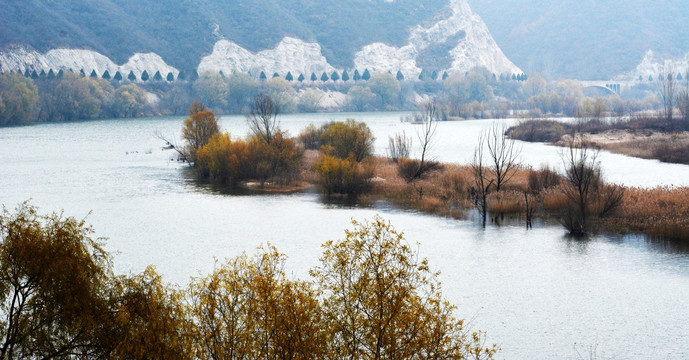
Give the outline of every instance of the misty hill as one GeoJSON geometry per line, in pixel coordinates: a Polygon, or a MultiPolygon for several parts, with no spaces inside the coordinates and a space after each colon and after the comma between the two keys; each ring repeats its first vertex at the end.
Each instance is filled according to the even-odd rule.
{"type": "Polygon", "coordinates": [[[657,54],[680,58],[689,52],[689,2],[685,0],[644,0],[628,1],[564,0],[560,1],[540,0],[469,0],[473,10],[482,17],[506,56],[528,72],[537,71],[556,76],[564,76],[585,79],[605,79],[633,70],[642,60],[649,49],[657,54]]]}
{"type": "Polygon", "coordinates": [[[123,63],[135,53],[153,52],[164,58],[166,62],[179,69],[194,69],[204,55],[211,53],[216,42],[225,38],[253,52],[274,47],[286,36],[298,38],[308,42],[318,42],[321,46],[323,54],[333,66],[346,67],[353,65],[353,54],[367,44],[380,41],[393,46],[402,46],[407,40],[410,28],[430,21],[448,11],[448,2],[441,0],[424,1],[410,0],[383,1],[341,0],[238,0],[229,1],[209,0],[164,0],[152,1],[124,0],[77,0],[59,1],[37,0],[4,0],[0,24],[0,48],[6,48],[10,45],[28,45],[41,52],[57,48],[71,48],[95,50],[118,63],[123,63]]]}

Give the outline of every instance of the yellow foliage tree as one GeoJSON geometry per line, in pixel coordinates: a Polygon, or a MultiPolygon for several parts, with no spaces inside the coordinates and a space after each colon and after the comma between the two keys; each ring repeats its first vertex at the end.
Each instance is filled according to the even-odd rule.
{"type": "Polygon", "coordinates": [[[337,194],[357,195],[367,191],[370,186],[370,180],[373,174],[372,167],[367,163],[364,164],[357,162],[353,154],[348,158],[344,159],[326,154],[330,152],[329,147],[324,146],[325,153],[321,154],[315,165],[315,171],[318,176],[320,184],[328,194],[339,193],[337,194]]]}
{"type": "Polygon", "coordinates": [[[184,293],[166,286],[153,267],[149,266],[142,274],[131,277],[121,277],[116,280],[113,290],[116,294],[113,306],[116,315],[111,328],[113,332],[112,337],[117,339],[110,357],[114,359],[188,359],[193,358],[194,343],[191,335],[192,324],[189,318],[190,311],[183,301],[184,293]]]}
{"type": "Polygon", "coordinates": [[[194,102],[189,110],[189,117],[185,120],[182,131],[182,138],[186,141],[185,154],[189,162],[196,162],[196,152],[202,147],[208,143],[213,136],[219,132],[219,127],[213,112],[205,108],[200,103],[194,102]]]}
{"type": "Polygon", "coordinates": [[[358,122],[353,119],[347,119],[346,122],[336,122],[330,125],[321,136],[321,145],[330,146],[329,155],[335,156],[344,159],[348,158],[352,153],[357,162],[361,161],[372,154],[375,138],[366,124],[362,122],[358,122]]]}
{"type": "Polygon", "coordinates": [[[91,238],[92,229],[79,220],[59,214],[39,216],[35,207],[25,203],[19,206],[13,215],[4,208],[0,221],[0,359],[31,358],[65,358],[74,356],[97,358],[107,353],[109,329],[106,325],[110,322],[109,302],[106,296],[111,272],[110,261],[100,242],[91,238]]]}
{"type": "Polygon", "coordinates": [[[287,279],[284,272],[284,256],[270,245],[251,258],[245,254],[229,261],[206,278],[196,279],[191,285],[191,295],[197,328],[195,338],[199,349],[197,357],[202,359],[322,359],[328,348],[327,334],[321,325],[323,316],[316,292],[306,283],[287,279]]]}
{"type": "Polygon", "coordinates": [[[353,221],[354,229],[346,231],[345,240],[325,242],[321,265],[312,272],[325,296],[324,307],[332,338],[331,347],[339,359],[441,359],[492,358],[497,346],[484,347],[483,333],[470,333],[464,327],[464,322],[455,318],[453,314],[455,307],[443,299],[436,273],[431,272],[426,259],[419,259],[404,238],[387,222],[377,216],[371,223],[353,221]]]}

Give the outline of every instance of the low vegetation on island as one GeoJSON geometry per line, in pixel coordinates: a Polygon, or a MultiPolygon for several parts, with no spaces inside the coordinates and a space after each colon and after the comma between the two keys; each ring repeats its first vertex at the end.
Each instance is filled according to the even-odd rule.
{"type": "MultiPolygon", "coordinates": [[[[537,218],[559,220],[570,234],[580,236],[598,232],[639,233],[686,241],[689,233],[689,193],[686,188],[637,189],[606,183],[598,159],[598,150],[589,147],[578,138],[573,138],[561,155],[565,172],[559,173],[549,168],[533,169],[521,164],[520,149],[514,140],[505,136],[507,128],[497,121],[479,137],[472,162],[466,166],[435,162],[430,151],[439,117],[436,103],[431,100],[423,104],[414,116],[419,124],[417,135],[421,151],[419,158],[411,158],[410,153],[413,138],[403,133],[389,138],[388,157],[373,156],[373,135],[367,125],[353,120],[327,123],[317,127],[310,124],[297,138],[287,138],[279,128],[278,107],[273,107],[269,97],[260,95],[255,98],[255,109],[247,119],[254,133],[249,140],[234,139],[218,130],[207,136],[198,149],[190,145],[189,130],[207,128],[194,123],[206,110],[194,115],[194,109],[203,108],[198,104],[193,106],[183,131],[187,144],[182,153],[185,159],[196,159],[192,165],[201,180],[237,187],[249,187],[274,191],[291,191],[315,187],[328,197],[345,196],[363,203],[386,201],[402,207],[440,215],[461,218],[477,215],[482,226],[520,220],[529,228],[537,218]]],[[[204,121],[216,122],[213,117],[203,117],[204,121]]]]}

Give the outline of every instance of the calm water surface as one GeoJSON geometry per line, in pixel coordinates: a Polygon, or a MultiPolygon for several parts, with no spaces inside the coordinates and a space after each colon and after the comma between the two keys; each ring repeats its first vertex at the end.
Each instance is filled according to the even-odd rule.
{"type": "MultiPolygon", "coordinates": [[[[141,272],[147,265],[154,264],[167,280],[184,286],[191,276],[202,276],[213,270],[214,260],[232,257],[269,241],[289,256],[287,267],[294,277],[307,278],[309,269],[318,264],[322,241],[341,238],[351,219],[366,219],[378,214],[390,220],[412,242],[420,242],[420,251],[441,274],[446,297],[458,306],[460,315],[471,320],[473,327],[488,330],[490,340],[502,346],[501,359],[576,359],[594,349],[600,359],[689,359],[689,251],[676,245],[633,236],[621,237],[600,236],[584,241],[567,239],[559,226],[543,225],[527,232],[522,226],[489,227],[483,230],[470,220],[453,220],[398,210],[381,203],[368,208],[339,206],[323,203],[316,194],[242,196],[221,194],[206,186],[199,186],[191,179],[185,166],[171,160],[172,152],[162,150],[155,131],[174,137],[179,136],[182,118],[113,120],[0,129],[0,202],[10,208],[28,198],[44,212],[64,209],[66,214],[87,218],[99,236],[109,237],[107,249],[115,253],[116,272],[141,272]]],[[[608,180],[635,186],[689,185],[689,166],[672,165],[603,153],[601,162],[608,180]]],[[[378,114],[324,114],[283,116],[282,126],[295,135],[308,124],[353,117],[368,123],[377,139],[377,152],[384,153],[388,136],[404,129],[409,136],[415,134],[415,125],[399,123],[400,113],[378,114]]],[[[479,131],[491,123],[486,121],[440,123],[433,152],[438,160],[465,163],[471,158],[479,131]]],[[[524,144],[523,161],[534,166],[560,164],[559,149],[541,144],[524,144]]],[[[248,131],[242,117],[223,117],[220,124],[235,136],[244,136],[248,131]]]]}

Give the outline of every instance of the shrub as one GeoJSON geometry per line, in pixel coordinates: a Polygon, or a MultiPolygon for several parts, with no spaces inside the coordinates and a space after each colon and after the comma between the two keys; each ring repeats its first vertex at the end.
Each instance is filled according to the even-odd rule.
{"type": "Polygon", "coordinates": [[[562,124],[556,121],[548,120],[528,120],[508,129],[506,134],[512,139],[533,142],[557,142],[565,133],[565,129],[562,124]]]}
{"type": "Polygon", "coordinates": [[[344,159],[322,153],[315,166],[316,172],[319,178],[319,183],[328,194],[334,193],[355,196],[364,193],[370,189],[370,180],[373,174],[371,166],[357,162],[354,156],[344,159]]]}
{"type": "Polygon", "coordinates": [[[430,173],[434,171],[442,169],[442,165],[437,162],[433,161],[426,161],[422,164],[420,160],[403,158],[397,158],[398,169],[398,173],[405,181],[410,182],[416,179],[421,179],[430,173]]]}
{"type": "Polygon", "coordinates": [[[226,185],[234,186],[240,181],[246,179],[251,172],[250,166],[252,157],[248,145],[243,140],[232,141],[228,133],[214,135],[207,144],[197,151],[196,158],[195,168],[201,177],[210,179],[226,185]]]}
{"type": "Polygon", "coordinates": [[[373,151],[374,137],[366,124],[362,122],[358,122],[352,119],[347,119],[346,122],[337,122],[329,125],[321,136],[321,145],[331,147],[329,155],[337,157],[341,159],[346,159],[350,157],[350,154],[354,156],[355,161],[360,162],[365,158],[371,155],[373,151]]]}
{"type": "Polygon", "coordinates": [[[271,181],[282,185],[289,184],[297,179],[301,169],[301,163],[303,155],[303,150],[298,147],[294,139],[286,137],[284,132],[277,132],[268,144],[262,137],[256,136],[250,140],[249,146],[252,160],[256,167],[252,176],[258,180],[263,184],[267,181],[271,181]]]}
{"type": "Polygon", "coordinates": [[[322,144],[321,139],[322,136],[330,125],[334,124],[334,122],[329,122],[318,127],[317,128],[314,124],[310,124],[299,134],[298,138],[301,143],[306,150],[319,150],[322,144]]]}
{"type": "Polygon", "coordinates": [[[528,180],[529,190],[532,194],[537,194],[544,190],[555,187],[560,184],[561,177],[553,170],[548,166],[546,166],[539,170],[529,170],[528,180]]]}
{"type": "Polygon", "coordinates": [[[227,133],[214,135],[207,144],[197,151],[195,168],[200,176],[226,185],[235,186],[241,181],[252,179],[259,180],[262,185],[267,181],[272,181],[284,185],[296,180],[300,172],[303,152],[293,139],[285,137],[283,132],[277,132],[269,144],[260,137],[254,136],[248,143],[242,139],[233,141],[227,133]]]}

